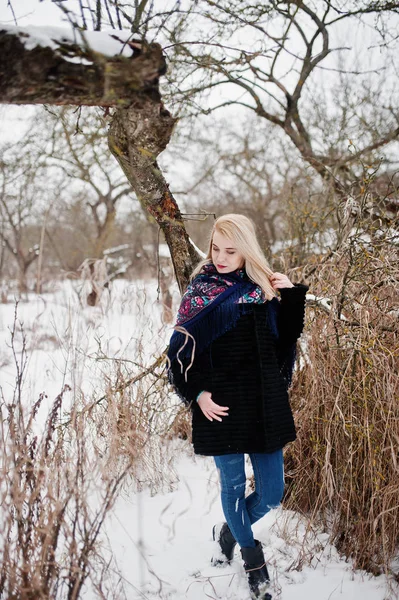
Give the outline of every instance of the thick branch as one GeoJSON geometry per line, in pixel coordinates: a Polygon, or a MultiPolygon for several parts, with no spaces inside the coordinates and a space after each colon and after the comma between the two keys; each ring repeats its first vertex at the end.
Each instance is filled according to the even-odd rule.
{"type": "Polygon", "coordinates": [[[29,104],[58,104],[112,106],[130,106],[136,94],[144,91],[153,96],[154,101],[159,101],[158,77],[166,71],[165,62],[160,45],[112,39],[107,34],[90,32],[90,38],[83,32],[75,32],[75,37],[80,36],[79,43],[72,39],[70,31],[59,30],[57,39],[48,39],[49,45],[43,45],[43,41],[38,42],[38,33],[48,35],[46,28],[28,29],[0,26],[0,51],[2,59],[0,66],[0,103],[29,104]],[[94,41],[106,48],[106,41],[116,43],[121,52],[129,47],[130,57],[121,55],[107,56],[96,51],[89,45],[94,41]]]}

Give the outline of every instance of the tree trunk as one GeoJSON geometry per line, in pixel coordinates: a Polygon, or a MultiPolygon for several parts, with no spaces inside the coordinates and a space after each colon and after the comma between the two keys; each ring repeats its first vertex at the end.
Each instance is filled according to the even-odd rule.
{"type": "Polygon", "coordinates": [[[26,263],[18,261],[18,290],[21,295],[27,293],[28,291],[27,276],[27,271],[29,267],[26,263]]]}
{"type": "Polygon", "coordinates": [[[180,291],[184,291],[189,281],[189,276],[195,264],[200,258],[190,242],[178,206],[158,165],[156,159],[168,144],[176,121],[161,104],[157,105],[149,101],[147,95],[141,95],[140,99],[136,98],[135,105],[128,109],[115,110],[109,132],[109,147],[120,164],[135,192],[143,208],[155,219],[162,231],[170,250],[173,265],[180,291]]]}
{"type": "Polygon", "coordinates": [[[115,225],[116,215],[116,210],[114,206],[112,209],[107,209],[106,215],[101,225],[97,230],[97,237],[93,241],[91,255],[94,258],[102,259],[104,251],[107,247],[108,241],[112,234],[115,225]]]}

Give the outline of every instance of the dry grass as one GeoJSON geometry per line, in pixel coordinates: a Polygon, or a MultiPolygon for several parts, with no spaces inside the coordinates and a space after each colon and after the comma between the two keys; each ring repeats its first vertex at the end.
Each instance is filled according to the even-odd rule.
{"type": "Polygon", "coordinates": [[[87,583],[96,591],[99,598],[125,598],[117,566],[109,559],[102,535],[103,524],[123,489],[140,489],[145,485],[150,486],[153,493],[166,486],[170,487],[176,479],[170,453],[165,443],[174,412],[171,406],[167,411],[162,371],[162,361],[155,361],[154,368],[144,369],[138,364],[134,367],[111,361],[99,388],[105,389],[104,397],[87,399],[78,393],[71,399],[72,391],[66,384],[50,407],[45,423],[40,423],[39,415],[45,411],[47,399],[43,393],[29,410],[26,406],[23,385],[26,362],[26,341],[16,343],[18,324],[15,317],[12,344],[17,375],[17,383],[12,400],[1,399],[0,518],[0,598],[10,600],[78,599],[87,583]]]}
{"type": "Polygon", "coordinates": [[[68,428],[58,428],[66,396],[71,390],[66,384],[52,404],[44,426],[36,424],[37,415],[47,397],[42,393],[29,411],[23,405],[23,382],[25,366],[25,340],[21,352],[17,353],[14,347],[16,328],[15,321],[12,340],[17,370],[17,383],[12,401],[1,400],[1,479],[0,494],[1,516],[1,537],[0,598],[26,600],[56,598],[78,599],[89,574],[95,587],[102,587],[106,580],[104,569],[90,570],[93,563],[105,565],[99,550],[101,546],[100,532],[106,516],[113,506],[130,466],[129,461],[117,472],[109,470],[110,453],[99,453],[87,433],[91,428],[90,415],[78,411],[78,401],[72,403],[71,418],[68,428]],[[98,498],[93,502],[94,494],[98,498]]]}
{"type": "Polygon", "coordinates": [[[350,235],[344,245],[312,276],[311,293],[331,298],[331,311],[322,310],[318,305],[308,306],[306,331],[307,354],[303,369],[296,376],[292,393],[292,401],[298,428],[298,441],[288,449],[286,461],[289,486],[285,506],[309,514],[330,533],[330,538],[341,552],[353,558],[355,566],[375,573],[390,572],[391,561],[398,551],[399,533],[399,378],[398,310],[399,268],[397,249],[381,237],[372,238],[372,244],[362,235],[355,233],[350,235]]]}

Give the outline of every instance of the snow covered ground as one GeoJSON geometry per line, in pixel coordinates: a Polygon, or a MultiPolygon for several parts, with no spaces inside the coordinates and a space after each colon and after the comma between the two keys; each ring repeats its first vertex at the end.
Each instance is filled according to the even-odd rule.
{"type": "MultiPolygon", "coordinates": [[[[162,309],[157,299],[156,284],[146,285],[145,281],[127,282],[121,280],[113,282],[111,292],[104,291],[100,305],[96,307],[81,306],[91,288],[88,283],[69,281],[54,284],[52,293],[32,294],[18,302],[15,342],[18,351],[22,346],[22,331],[26,338],[28,362],[24,384],[24,393],[28,407],[34,403],[41,392],[45,391],[50,404],[66,383],[75,391],[82,391],[87,398],[98,393],[99,385],[107,368],[107,358],[135,360],[139,347],[144,350],[150,362],[152,354],[162,353],[173,326],[161,322],[162,309]]],[[[10,397],[15,384],[15,367],[10,346],[15,307],[13,296],[9,293],[8,304],[0,304],[0,384],[6,397],[10,397]]]]}
{"type": "MultiPolygon", "coordinates": [[[[206,599],[248,600],[249,596],[238,550],[231,566],[221,569],[209,566],[212,550],[211,531],[214,523],[222,520],[217,473],[211,458],[195,457],[185,441],[173,440],[170,448],[163,448],[166,457],[173,457],[161,488],[156,492],[147,488],[138,493],[133,482],[126,485],[106,523],[103,533],[103,553],[110,558],[110,567],[120,582],[120,598],[141,599],[201,600],[206,599]]],[[[148,365],[156,353],[162,351],[171,332],[171,326],[161,323],[161,307],[157,300],[156,283],[115,281],[110,296],[104,297],[101,306],[96,308],[80,307],[75,284],[68,282],[55,284],[52,292],[39,296],[33,295],[18,304],[18,319],[23,322],[28,354],[24,393],[28,405],[36,400],[40,392],[46,391],[49,405],[67,382],[74,390],[82,389],[87,397],[98,392],[108,362],[98,360],[98,356],[134,359],[139,345],[144,350],[148,365]]],[[[353,571],[351,563],[340,558],[334,548],[327,543],[327,535],[313,532],[299,516],[279,508],[272,511],[254,527],[256,535],[264,544],[272,581],[271,591],[274,597],[286,600],[387,600],[395,597],[385,577],[372,577],[365,573],[353,571]]],[[[5,397],[10,397],[15,379],[15,368],[9,343],[15,307],[11,297],[9,304],[0,304],[0,383],[5,397]]],[[[88,585],[83,597],[87,600],[97,597],[88,585]]],[[[16,336],[17,351],[21,346],[21,333],[16,336]]],[[[42,407],[43,419],[47,410],[42,407]]]]}
{"type": "MultiPolygon", "coordinates": [[[[131,586],[127,585],[128,598],[190,600],[216,599],[250,600],[238,549],[234,561],[229,567],[219,568],[210,566],[213,545],[211,534],[213,524],[222,520],[217,473],[211,458],[183,455],[174,465],[180,481],[174,491],[153,496],[145,492],[120,498],[113,515],[107,524],[107,535],[118,566],[131,586]]],[[[335,549],[326,543],[326,533],[309,537],[305,545],[305,555],[311,554],[313,558],[311,565],[297,569],[307,525],[295,515],[280,508],[272,511],[254,526],[255,535],[265,544],[265,555],[272,580],[271,592],[274,598],[290,600],[383,600],[387,598],[387,583],[384,577],[374,578],[363,572],[353,572],[351,564],[340,559],[335,549]]]]}

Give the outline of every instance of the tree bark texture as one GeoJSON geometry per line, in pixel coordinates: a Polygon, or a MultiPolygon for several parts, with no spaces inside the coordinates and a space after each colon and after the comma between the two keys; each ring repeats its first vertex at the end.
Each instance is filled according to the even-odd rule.
{"type": "Polygon", "coordinates": [[[176,121],[162,105],[149,101],[148,95],[144,94],[136,98],[134,105],[127,109],[117,109],[114,114],[109,132],[109,146],[122,168],[134,190],[142,206],[155,220],[163,232],[171,254],[173,265],[180,291],[184,291],[189,281],[189,276],[195,264],[200,258],[190,242],[177,204],[157,163],[157,157],[166,147],[169,141],[176,121]]]}
{"type": "Polygon", "coordinates": [[[2,29],[0,24],[0,51],[2,59],[0,65],[0,103],[39,104],[114,106],[130,106],[136,94],[144,91],[159,102],[158,78],[167,70],[161,47],[155,43],[145,44],[133,41],[128,43],[132,49],[132,56],[106,56],[94,51],[90,47],[61,40],[57,41],[57,49],[38,45],[30,49],[23,44],[29,34],[16,30],[2,29]]]}

